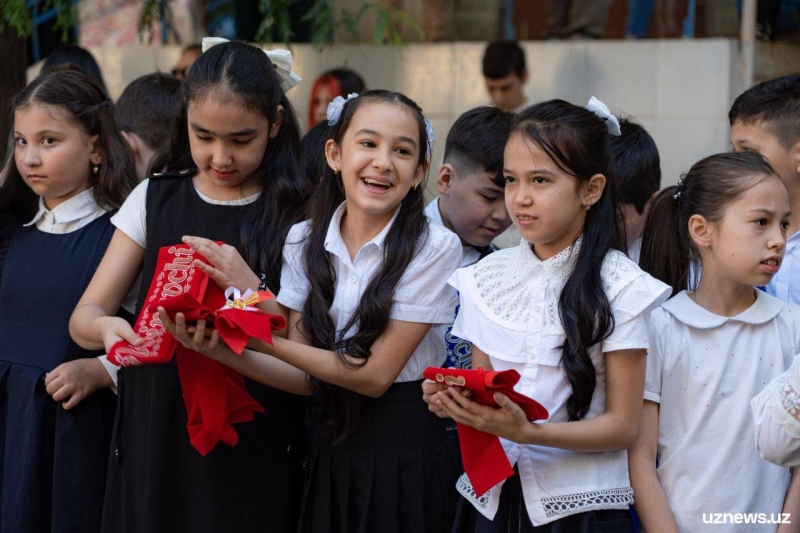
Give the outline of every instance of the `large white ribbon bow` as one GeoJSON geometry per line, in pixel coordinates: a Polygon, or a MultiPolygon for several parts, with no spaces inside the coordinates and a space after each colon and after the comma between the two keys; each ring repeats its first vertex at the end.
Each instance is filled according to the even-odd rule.
{"type": "MultiPolygon", "coordinates": [[[[285,49],[278,49],[270,51],[263,50],[266,55],[275,67],[281,82],[282,89],[286,92],[296,86],[302,79],[299,75],[292,70],[293,65],[291,52],[285,49]]],[[[229,42],[227,39],[216,37],[207,37],[202,39],[202,51],[205,52],[213,46],[224,43],[229,42]]]]}
{"type": "Polygon", "coordinates": [[[617,118],[613,115],[605,104],[594,96],[592,96],[587,104],[586,109],[592,112],[605,121],[609,133],[615,136],[621,136],[620,124],[617,118]]]}

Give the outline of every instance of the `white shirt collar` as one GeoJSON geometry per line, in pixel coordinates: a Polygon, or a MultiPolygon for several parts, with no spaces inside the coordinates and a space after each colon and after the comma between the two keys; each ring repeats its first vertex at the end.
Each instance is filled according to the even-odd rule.
{"type": "Polygon", "coordinates": [[[39,208],[34,218],[23,226],[27,227],[35,224],[46,215],[53,217],[55,224],[63,224],[73,222],[90,215],[97,211],[99,207],[95,200],[92,187],[58,205],[52,210],[48,210],[42,197],[39,198],[39,208]]]}
{"type": "Polygon", "coordinates": [[[541,266],[547,272],[561,271],[564,272],[572,272],[578,257],[580,251],[583,236],[581,235],[574,243],[552,257],[543,261],[537,257],[529,243],[523,239],[520,246],[523,250],[523,255],[526,256],[526,261],[530,261],[532,271],[541,266]]]}
{"type": "Polygon", "coordinates": [[[756,293],[756,300],[751,306],[738,315],[731,317],[727,317],[714,314],[695,303],[689,296],[687,291],[682,291],[661,306],[680,321],[692,327],[703,329],[709,329],[718,327],[729,321],[737,321],[755,325],[762,324],[776,317],[783,308],[784,302],[760,290],[754,289],[756,293]]]}
{"type": "Polygon", "coordinates": [[[424,209],[424,214],[432,221],[444,226],[443,218],[439,209],[439,197],[435,197],[424,209]]]}
{"type": "MultiPolygon", "coordinates": [[[[349,256],[343,241],[341,234],[341,222],[343,217],[346,212],[346,200],[336,210],[331,220],[325,240],[325,249],[330,252],[340,256],[340,257],[349,256]]],[[[398,215],[400,209],[399,205],[393,216],[383,229],[372,239],[363,246],[359,252],[371,246],[375,246],[378,250],[383,251],[385,240],[398,215]]]]}

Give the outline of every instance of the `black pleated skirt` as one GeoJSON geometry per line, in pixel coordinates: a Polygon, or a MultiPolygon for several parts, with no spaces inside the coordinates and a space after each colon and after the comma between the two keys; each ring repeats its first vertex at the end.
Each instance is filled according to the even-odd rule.
{"type": "Polygon", "coordinates": [[[334,446],[327,440],[317,437],[312,442],[308,466],[308,473],[301,513],[300,533],[445,533],[451,530],[458,495],[455,489],[458,472],[456,452],[446,435],[443,421],[430,412],[422,399],[421,381],[394,384],[381,398],[366,400],[360,427],[342,442],[334,446]]]}
{"type": "Polygon", "coordinates": [[[519,475],[515,467],[515,475],[508,479],[502,488],[498,510],[493,521],[489,520],[477,511],[469,501],[460,496],[457,508],[457,514],[452,533],[634,533],[632,517],[630,511],[618,510],[604,510],[590,511],[568,516],[540,526],[534,526],[529,518],[525,504],[519,475]]]}

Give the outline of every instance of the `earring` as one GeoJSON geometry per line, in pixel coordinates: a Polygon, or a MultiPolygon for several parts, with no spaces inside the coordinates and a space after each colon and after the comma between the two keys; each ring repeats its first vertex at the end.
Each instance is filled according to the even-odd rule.
{"type": "Polygon", "coordinates": [[[586,204],[585,206],[585,210],[588,211],[590,210],[591,206],[591,204],[586,204]]]}
{"type": "Polygon", "coordinates": [[[98,174],[99,172],[99,167],[100,166],[96,165],[92,168],[94,174],[98,174]]]}
{"type": "Polygon", "coordinates": [[[705,249],[709,249],[710,247],[710,245],[708,241],[706,241],[704,245],[705,249]]]}
{"type": "Polygon", "coordinates": [[[338,175],[340,171],[338,166],[337,165],[334,169],[334,174],[337,175],[338,175]]]}

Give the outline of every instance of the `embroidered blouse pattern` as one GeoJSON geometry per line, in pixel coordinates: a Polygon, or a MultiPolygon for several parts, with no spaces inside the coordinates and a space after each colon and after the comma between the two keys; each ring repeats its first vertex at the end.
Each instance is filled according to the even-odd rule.
{"type": "MultiPolygon", "coordinates": [[[[474,266],[471,278],[473,297],[483,314],[498,325],[517,331],[526,331],[531,314],[531,304],[533,297],[532,277],[537,268],[543,268],[547,282],[544,303],[546,309],[543,333],[547,335],[565,335],[559,312],[559,299],[565,285],[575,266],[583,239],[582,235],[574,244],[546,261],[537,258],[527,243],[492,254],[474,266]]],[[[642,271],[621,252],[610,251],[606,256],[601,268],[601,282],[610,301],[636,277],[642,275],[642,271]]]]}
{"type": "MultiPolygon", "coordinates": [[[[537,257],[528,243],[494,253],[473,266],[458,270],[451,283],[461,292],[462,307],[453,330],[474,342],[497,364],[520,371],[522,378],[516,390],[525,394],[541,394],[552,403],[551,418],[561,419],[570,390],[560,367],[560,345],[565,335],[559,312],[559,299],[580,255],[583,236],[572,245],[544,262],[537,257]]],[[[626,453],[614,452],[596,454],[591,481],[583,487],[561,487],[555,480],[559,475],[570,476],[578,474],[570,457],[574,452],[541,450],[537,447],[502,440],[510,461],[518,466],[529,515],[534,525],[540,525],[574,514],[597,509],[626,509],[634,500],[628,478],[626,453]]],[[[605,255],[600,271],[600,281],[614,313],[615,331],[608,339],[614,350],[639,349],[647,346],[646,321],[634,320],[646,310],[660,304],[670,293],[669,287],[650,277],[622,253],[612,250],[605,255]]],[[[502,483],[477,496],[467,476],[463,474],[456,485],[457,491],[485,516],[492,519],[498,507],[502,483]]],[[[600,373],[604,370],[603,347],[599,344],[592,347],[590,354],[600,373]]],[[[602,413],[605,395],[600,391],[591,411],[595,417],[602,413]]]]}
{"type": "Polygon", "coordinates": [[[754,405],[766,395],[771,395],[769,409],[771,410],[773,419],[779,426],[783,427],[792,438],[800,439],[800,393],[800,364],[795,363],[790,374],[785,379],[776,381],[772,386],[776,388],[768,387],[753,400],[754,405]]]}

